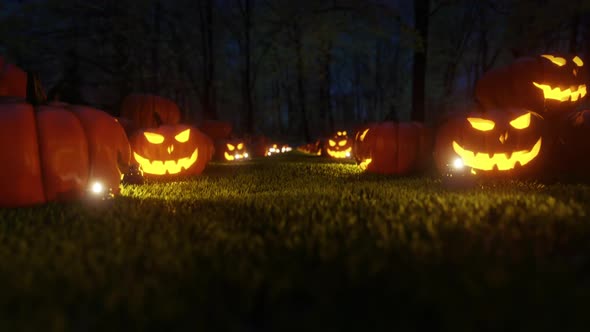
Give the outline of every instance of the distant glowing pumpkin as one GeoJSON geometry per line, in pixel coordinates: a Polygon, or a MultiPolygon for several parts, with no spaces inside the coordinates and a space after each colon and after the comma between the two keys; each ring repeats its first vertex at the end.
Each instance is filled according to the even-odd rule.
{"type": "Polygon", "coordinates": [[[495,110],[483,112],[475,112],[467,115],[455,117],[442,125],[437,134],[435,145],[435,159],[437,166],[441,172],[445,172],[450,168],[462,169],[466,168],[475,174],[495,174],[510,173],[517,170],[524,171],[540,156],[543,144],[542,125],[542,118],[538,115],[525,109],[509,109],[507,110],[495,110]]]}
{"type": "Polygon", "coordinates": [[[348,136],[346,131],[338,131],[335,135],[327,140],[325,148],[327,155],[333,158],[340,159],[346,158],[350,158],[352,154],[352,140],[348,136]]]}
{"type": "Polygon", "coordinates": [[[485,109],[524,108],[542,114],[559,114],[571,111],[583,101],[587,94],[587,70],[583,60],[577,55],[568,56],[546,54],[536,57],[526,57],[518,59],[509,65],[491,70],[484,74],[477,83],[475,90],[476,98],[485,109]]]}
{"type": "Polygon", "coordinates": [[[250,158],[250,155],[246,148],[246,143],[242,140],[235,139],[231,140],[223,140],[218,143],[216,150],[217,155],[217,159],[225,161],[238,161],[248,159],[250,158]]]}

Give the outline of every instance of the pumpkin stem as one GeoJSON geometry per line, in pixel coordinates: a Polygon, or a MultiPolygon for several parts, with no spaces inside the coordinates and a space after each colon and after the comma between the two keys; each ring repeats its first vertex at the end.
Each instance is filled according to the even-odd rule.
{"type": "Polygon", "coordinates": [[[39,105],[45,103],[47,99],[40,80],[38,74],[33,72],[27,71],[27,87],[26,98],[29,103],[33,105],[39,105]]]}

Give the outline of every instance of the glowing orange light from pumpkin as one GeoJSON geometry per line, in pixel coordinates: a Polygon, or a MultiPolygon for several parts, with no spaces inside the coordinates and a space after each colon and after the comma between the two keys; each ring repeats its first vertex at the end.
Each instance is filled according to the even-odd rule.
{"type": "MultiPolygon", "coordinates": [[[[496,168],[501,171],[513,169],[518,164],[524,166],[534,159],[539,153],[541,149],[542,139],[540,136],[531,149],[502,153],[496,153],[491,155],[486,152],[476,152],[466,149],[454,140],[452,143],[453,149],[460,158],[455,160],[453,165],[457,168],[459,162],[463,165],[476,169],[488,171],[496,168]]],[[[493,129],[495,125],[494,121],[478,118],[466,118],[474,129],[481,131],[488,131],[493,129]]],[[[509,122],[512,127],[519,130],[525,129],[530,126],[531,118],[531,113],[526,113],[509,122]]],[[[502,145],[507,139],[508,133],[503,133],[499,138],[502,145]]]]}
{"type": "Polygon", "coordinates": [[[227,151],[224,152],[224,158],[228,161],[232,161],[241,160],[249,158],[249,154],[244,149],[244,144],[240,142],[240,143],[235,144],[227,143],[226,144],[227,151]]]}
{"type": "Polygon", "coordinates": [[[533,82],[533,85],[542,90],[544,95],[544,99],[551,99],[561,101],[566,101],[570,100],[572,101],[576,101],[580,98],[583,98],[587,94],[587,90],[586,85],[579,85],[573,92],[570,88],[562,90],[558,87],[552,88],[550,85],[533,82]]]}
{"type": "MultiPolygon", "coordinates": [[[[156,160],[151,160],[134,151],[133,155],[135,160],[140,166],[144,173],[155,175],[174,174],[178,174],[184,169],[188,169],[198,160],[198,148],[195,148],[191,154],[185,157],[176,159],[156,160]]],[[[160,134],[152,132],[144,132],[143,135],[150,144],[159,145],[165,142],[165,137],[160,134]]],[[[174,136],[175,141],[179,143],[186,143],[190,137],[190,129],[187,129],[174,136]]],[[[169,155],[174,152],[174,142],[166,146],[166,150],[169,155]]]]}

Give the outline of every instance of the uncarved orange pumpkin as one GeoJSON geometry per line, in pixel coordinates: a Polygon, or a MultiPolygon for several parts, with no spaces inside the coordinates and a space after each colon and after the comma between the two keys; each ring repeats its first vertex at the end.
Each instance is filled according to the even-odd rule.
{"type": "Polygon", "coordinates": [[[31,105],[24,102],[8,102],[0,104],[0,140],[1,144],[0,161],[0,206],[7,207],[23,206],[47,202],[79,198],[87,191],[90,181],[100,181],[106,188],[110,188],[118,194],[121,172],[118,165],[129,166],[130,152],[129,144],[123,129],[115,119],[103,111],[84,106],[73,106],[65,104],[51,104],[35,108],[31,105]]]}

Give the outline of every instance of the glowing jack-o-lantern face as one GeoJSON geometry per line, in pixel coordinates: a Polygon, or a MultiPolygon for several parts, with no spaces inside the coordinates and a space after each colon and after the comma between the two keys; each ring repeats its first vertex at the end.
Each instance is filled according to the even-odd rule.
{"type": "Polygon", "coordinates": [[[556,55],[546,54],[536,57],[520,58],[509,65],[488,71],[476,84],[476,98],[485,109],[525,108],[540,113],[554,113],[559,114],[570,111],[578,105],[587,96],[587,70],[583,60],[578,55],[556,55]]]}
{"type": "Polygon", "coordinates": [[[237,161],[247,159],[249,158],[249,154],[245,148],[245,143],[242,141],[228,141],[224,143],[223,149],[224,147],[223,154],[224,160],[229,161],[237,161]]]}
{"type": "Polygon", "coordinates": [[[152,129],[137,132],[130,140],[132,147],[134,160],[140,165],[145,175],[185,174],[192,173],[192,170],[197,163],[199,156],[199,139],[198,130],[186,125],[167,125],[152,129]]]}
{"type": "Polygon", "coordinates": [[[338,131],[334,137],[329,138],[325,147],[327,155],[333,158],[339,159],[346,158],[350,158],[352,151],[352,140],[349,139],[346,131],[338,131]]]}
{"type": "Polygon", "coordinates": [[[268,147],[265,154],[266,156],[270,156],[274,154],[280,153],[281,151],[281,150],[277,144],[272,144],[272,145],[268,147]]]}
{"type": "Polygon", "coordinates": [[[508,172],[517,168],[523,169],[529,167],[530,163],[538,158],[541,151],[543,141],[540,129],[542,120],[539,115],[525,110],[511,109],[512,110],[488,111],[484,113],[475,113],[465,116],[452,119],[442,126],[438,131],[435,145],[435,157],[437,165],[441,171],[446,172],[450,168],[462,168],[467,167],[473,174],[484,171],[501,173],[508,172]]]}

